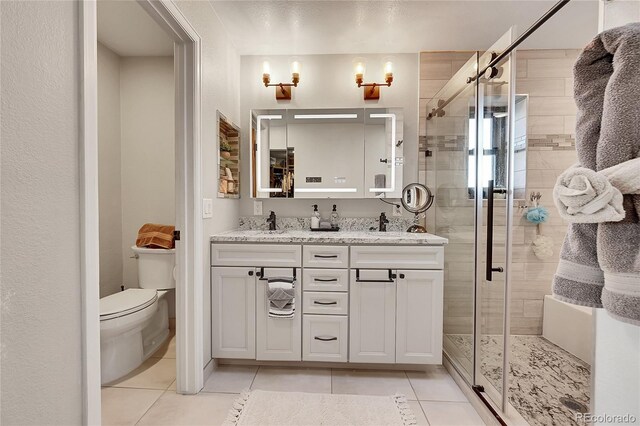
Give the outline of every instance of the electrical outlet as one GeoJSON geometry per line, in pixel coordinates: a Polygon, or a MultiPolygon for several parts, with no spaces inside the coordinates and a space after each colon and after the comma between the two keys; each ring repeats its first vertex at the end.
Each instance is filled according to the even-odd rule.
{"type": "Polygon", "coordinates": [[[396,217],[402,216],[402,214],[401,207],[398,205],[393,205],[393,216],[396,217]]]}
{"type": "Polygon", "coordinates": [[[204,200],[203,198],[203,218],[205,219],[212,218],[213,216],[213,201],[214,200],[205,198],[204,200]]]}
{"type": "Polygon", "coordinates": [[[254,215],[259,216],[263,215],[263,205],[262,201],[254,201],[253,208],[254,206],[253,211],[254,215]]]}

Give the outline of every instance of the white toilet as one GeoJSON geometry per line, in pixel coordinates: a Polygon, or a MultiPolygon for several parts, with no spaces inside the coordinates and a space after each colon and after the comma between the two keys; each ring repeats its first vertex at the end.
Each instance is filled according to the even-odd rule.
{"type": "Polygon", "coordinates": [[[136,368],[159,348],[169,335],[168,306],[165,290],[175,289],[175,249],[150,249],[133,246],[132,249],[137,259],[139,288],[131,288],[100,299],[101,353],[101,383],[106,384],[112,382],[124,376],[136,368]]]}

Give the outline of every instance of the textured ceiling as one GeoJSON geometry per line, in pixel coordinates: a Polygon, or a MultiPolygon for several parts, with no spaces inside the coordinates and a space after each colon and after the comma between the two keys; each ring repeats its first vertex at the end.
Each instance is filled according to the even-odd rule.
{"type": "MultiPolygon", "coordinates": [[[[404,53],[432,50],[484,50],[514,24],[521,32],[528,27],[553,5],[556,1],[536,0],[487,1],[242,1],[224,1],[210,0],[241,55],[275,55],[395,52],[404,53]]],[[[581,48],[597,33],[598,3],[594,0],[574,0],[543,26],[524,46],[530,48],[581,48]]]]}
{"type": "Polygon", "coordinates": [[[125,1],[99,0],[97,4],[97,24],[98,40],[120,56],[173,56],[173,42],[162,29],[137,2],[131,0],[125,1]]]}

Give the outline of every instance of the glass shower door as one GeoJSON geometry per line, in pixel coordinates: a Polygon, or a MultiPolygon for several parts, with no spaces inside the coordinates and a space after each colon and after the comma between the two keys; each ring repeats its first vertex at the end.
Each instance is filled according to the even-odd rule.
{"type": "MultiPolygon", "coordinates": [[[[481,386],[492,402],[504,412],[506,408],[508,348],[509,329],[508,283],[510,271],[511,222],[513,199],[513,181],[512,176],[513,162],[512,125],[514,100],[512,78],[512,60],[509,55],[505,60],[484,72],[478,79],[478,87],[477,142],[473,148],[477,151],[478,185],[482,192],[477,204],[477,231],[479,240],[476,309],[476,336],[475,343],[476,353],[475,384],[481,386]]],[[[510,30],[480,57],[480,70],[484,69],[497,55],[508,47],[512,40],[512,35],[510,30]]]]}
{"type": "Polygon", "coordinates": [[[474,350],[473,345],[474,327],[476,236],[475,232],[476,154],[469,150],[477,129],[469,124],[475,121],[477,101],[475,80],[478,68],[478,55],[474,54],[436,95],[426,108],[427,185],[436,191],[435,206],[427,224],[430,231],[449,239],[449,244],[445,246],[444,327],[444,350],[450,360],[465,379],[471,384],[474,376],[474,350]]]}
{"type": "Polygon", "coordinates": [[[436,189],[435,210],[427,224],[436,233],[450,239],[445,249],[444,321],[444,350],[447,357],[464,378],[494,406],[504,411],[506,404],[506,376],[508,333],[508,287],[511,238],[510,234],[513,196],[512,172],[513,153],[512,138],[513,105],[512,62],[510,56],[482,75],[477,75],[512,42],[511,29],[483,54],[475,53],[427,106],[427,155],[427,185],[436,189]]]}

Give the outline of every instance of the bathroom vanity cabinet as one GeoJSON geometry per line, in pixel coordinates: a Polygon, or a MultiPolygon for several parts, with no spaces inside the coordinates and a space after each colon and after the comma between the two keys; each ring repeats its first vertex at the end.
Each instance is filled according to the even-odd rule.
{"type": "MultiPolygon", "coordinates": [[[[445,239],[433,236],[438,243],[434,245],[406,245],[360,244],[369,233],[363,233],[360,239],[350,238],[347,244],[318,243],[306,240],[278,243],[244,242],[217,236],[212,238],[211,255],[212,353],[216,359],[250,359],[258,361],[299,361],[392,364],[441,364],[442,358],[443,272],[445,239]],[[294,319],[268,317],[267,281],[269,277],[293,277],[297,279],[294,319]]],[[[273,237],[276,242],[285,238],[273,237]]]]}

